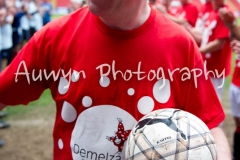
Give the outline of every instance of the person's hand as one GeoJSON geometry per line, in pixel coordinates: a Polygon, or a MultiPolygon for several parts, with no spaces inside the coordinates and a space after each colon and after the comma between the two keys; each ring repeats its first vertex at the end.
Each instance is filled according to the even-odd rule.
{"type": "Polygon", "coordinates": [[[220,17],[223,21],[225,25],[229,28],[233,25],[234,25],[234,24],[236,21],[236,19],[232,12],[230,11],[226,8],[222,8],[220,9],[219,10],[219,15],[220,17]]]}
{"type": "Polygon", "coordinates": [[[231,45],[232,49],[236,54],[240,54],[240,41],[236,40],[232,40],[234,41],[231,41],[231,45]]]}

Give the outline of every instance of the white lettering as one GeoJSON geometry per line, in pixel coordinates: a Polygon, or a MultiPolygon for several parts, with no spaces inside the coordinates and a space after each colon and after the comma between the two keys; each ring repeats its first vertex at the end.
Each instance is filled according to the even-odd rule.
{"type": "Polygon", "coordinates": [[[17,71],[18,72],[14,74],[16,75],[15,78],[15,82],[18,82],[18,75],[25,75],[27,79],[29,85],[30,83],[30,79],[29,75],[30,73],[28,71],[25,61],[21,61],[18,67],[17,71]],[[24,68],[24,72],[19,72],[21,66],[22,64],[24,68]]]}

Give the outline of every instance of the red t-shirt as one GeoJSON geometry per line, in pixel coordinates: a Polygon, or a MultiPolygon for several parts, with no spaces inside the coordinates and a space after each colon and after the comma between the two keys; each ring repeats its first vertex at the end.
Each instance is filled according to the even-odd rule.
{"type": "Polygon", "coordinates": [[[213,9],[212,4],[211,2],[206,2],[201,8],[199,12],[195,27],[195,29],[199,31],[201,33],[203,32],[204,28],[205,21],[208,19],[210,13],[213,9]]]}
{"type": "Polygon", "coordinates": [[[177,12],[176,17],[181,18],[183,18],[187,20],[189,24],[193,27],[195,27],[196,22],[198,17],[198,10],[196,6],[190,3],[189,3],[187,4],[186,4],[181,7],[179,7],[177,12]]]}
{"type": "Polygon", "coordinates": [[[213,9],[212,3],[210,2],[206,2],[201,8],[199,12],[199,17],[202,17],[207,13],[211,12],[213,9]]]}
{"type": "Polygon", "coordinates": [[[237,86],[240,87],[240,54],[237,54],[236,57],[236,63],[233,76],[232,79],[232,83],[237,86]]]}
{"type": "Polygon", "coordinates": [[[179,108],[194,114],[204,121],[210,129],[219,125],[223,120],[225,115],[209,78],[207,81],[203,75],[197,78],[196,85],[194,81],[193,75],[192,70],[196,68],[203,70],[203,61],[195,43],[186,31],[178,25],[168,19],[162,14],[152,10],[149,18],[142,26],[130,31],[121,31],[112,29],[108,27],[86,7],[56,20],[50,23],[38,32],[34,36],[20,52],[9,67],[0,74],[0,102],[8,105],[24,104],[37,99],[46,88],[50,88],[53,98],[56,102],[57,111],[53,135],[54,141],[54,160],[83,159],[108,159],[115,157],[114,159],[121,159],[121,151],[129,133],[138,120],[146,114],[154,110],[164,108],[179,108]],[[57,72],[62,71],[59,78],[53,79],[53,75],[47,80],[43,73],[57,72]],[[26,70],[30,73],[29,84],[26,75],[17,74],[26,70]],[[153,78],[155,74],[166,79],[153,78]],[[71,76],[64,78],[63,73],[67,74],[69,72],[71,76]],[[34,80],[38,75],[42,75],[42,79],[34,80]],[[172,75],[167,72],[176,70],[172,75]],[[75,73],[80,71],[80,76],[75,73]],[[182,72],[175,69],[180,68],[182,72]]]}
{"type": "MultiPolygon", "coordinates": [[[[205,27],[204,30],[202,37],[201,47],[205,46],[209,43],[217,39],[225,39],[226,41],[222,49],[215,51],[215,52],[203,54],[203,58],[207,63],[207,69],[210,71],[214,71],[216,74],[216,70],[219,74],[222,73],[225,69],[225,76],[227,76],[230,74],[231,66],[231,49],[230,45],[229,34],[230,34],[228,29],[220,18],[218,12],[218,10],[213,10],[210,14],[208,18],[205,23],[205,27]]],[[[213,74],[210,74],[211,77],[213,77],[213,74]]]]}

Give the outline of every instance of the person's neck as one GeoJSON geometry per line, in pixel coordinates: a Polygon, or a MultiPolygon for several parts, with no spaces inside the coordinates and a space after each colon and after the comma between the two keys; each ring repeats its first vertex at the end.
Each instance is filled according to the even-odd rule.
{"type": "MultiPolygon", "coordinates": [[[[143,3],[140,5],[138,4],[126,6],[125,8],[122,7],[116,10],[114,10],[112,14],[107,16],[104,16],[100,17],[101,21],[111,28],[119,30],[132,30],[142,25],[148,18],[150,14],[151,10],[150,6],[148,4],[143,3]]],[[[139,3],[141,3],[138,1],[134,1],[139,3]]],[[[147,3],[147,1],[145,2],[147,3]]]]}

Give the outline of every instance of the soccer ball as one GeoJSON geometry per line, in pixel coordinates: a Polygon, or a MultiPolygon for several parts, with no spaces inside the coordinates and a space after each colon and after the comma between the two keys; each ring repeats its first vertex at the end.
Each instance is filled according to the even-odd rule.
{"type": "Polygon", "coordinates": [[[138,121],[132,130],[125,145],[125,159],[128,160],[216,160],[217,158],[216,146],[213,137],[210,132],[207,126],[198,118],[192,114],[178,109],[162,109],[154,111],[148,114],[138,121]]]}

